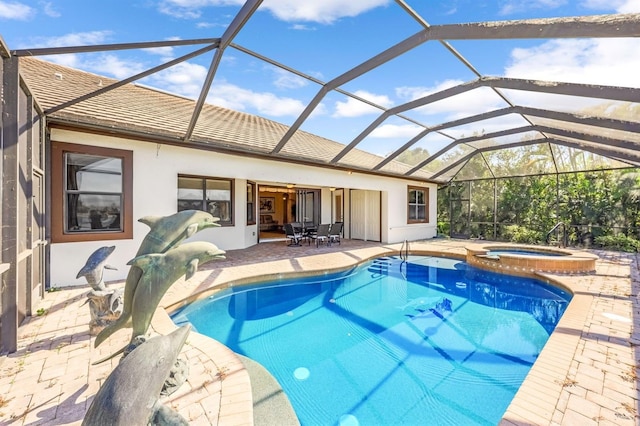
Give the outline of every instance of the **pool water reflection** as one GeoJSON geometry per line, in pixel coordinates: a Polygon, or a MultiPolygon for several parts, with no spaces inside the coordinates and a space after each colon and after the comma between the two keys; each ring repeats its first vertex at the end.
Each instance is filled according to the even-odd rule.
{"type": "Polygon", "coordinates": [[[193,303],[172,315],[176,323],[190,322],[197,331],[221,341],[232,349],[261,363],[276,377],[289,397],[302,424],[497,424],[567,306],[570,295],[557,288],[529,278],[517,278],[468,267],[466,263],[451,259],[411,256],[408,262],[393,258],[380,258],[360,266],[349,272],[295,280],[284,280],[224,290],[206,300],[193,303]]]}

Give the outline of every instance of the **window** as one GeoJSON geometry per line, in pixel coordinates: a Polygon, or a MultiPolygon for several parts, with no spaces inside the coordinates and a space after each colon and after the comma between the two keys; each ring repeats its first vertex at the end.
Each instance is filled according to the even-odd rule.
{"type": "Polygon", "coordinates": [[[209,212],[215,217],[220,219],[218,223],[223,226],[233,226],[232,195],[232,185],[233,181],[231,179],[209,178],[179,175],[178,178],[178,211],[189,210],[201,210],[209,212]]]}
{"type": "Polygon", "coordinates": [[[98,240],[131,239],[133,226],[132,215],[132,197],[133,152],[129,151],[82,145],[52,142],[52,242],[94,241],[98,240]]]}
{"type": "Polygon", "coordinates": [[[426,223],[429,221],[428,216],[428,198],[429,192],[427,188],[408,186],[408,223],[426,223]]]}
{"type": "Polygon", "coordinates": [[[246,192],[247,214],[246,221],[247,225],[256,225],[256,206],[255,202],[256,198],[256,184],[252,182],[247,182],[246,187],[246,192]]]}

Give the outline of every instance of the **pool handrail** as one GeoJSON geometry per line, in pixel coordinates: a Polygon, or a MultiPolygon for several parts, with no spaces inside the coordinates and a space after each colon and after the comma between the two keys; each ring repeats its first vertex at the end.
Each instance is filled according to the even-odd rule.
{"type": "Polygon", "coordinates": [[[405,239],[402,244],[399,254],[400,259],[404,260],[408,259],[409,245],[409,243],[407,239],[405,239]],[[405,250],[403,256],[403,249],[405,250]]]}
{"type": "Polygon", "coordinates": [[[566,247],[568,244],[568,238],[566,224],[561,221],[556,224],[546,235],[545,243],[549,246],[551,234],[555,232],[558,233],[558,230],[561,226],[562,230],[562,238],[558,238],[558,247],[566,247]]]}

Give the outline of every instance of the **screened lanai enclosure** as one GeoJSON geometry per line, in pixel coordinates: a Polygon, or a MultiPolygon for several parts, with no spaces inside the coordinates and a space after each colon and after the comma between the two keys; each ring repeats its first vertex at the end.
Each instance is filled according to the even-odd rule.
{"type": "Polygon", "coordinates": [[[640,176],[635,169],[624,168],[619,170],[607,170],[488,179],[481,180],[453,181],[438,190],[438,230],[440,234],[460,238],[476,238],[532,244],[547,244],[632,251],[637,251],[640,247],[640,176]]]}
{"type": "MultiPolygon", "coordinates": [[[[438,227],[441,235],[546,243],[637,247],[639,190],[637,168],[640,163],[640,8],[635,0],[568,2],[435,2],[419,0],[377,0],[369,2],[271,2],[267,1],[189,2],[171,0],[136,4],[125,12],[100,14],[100,27],[80,34],[59,34],[46,39],[39,35],[39,21],[3,20],[0,35],[2,90],[2,243],[3,317],[16,314],[17,277],[29,277],[18,285],[42,291],[41,278],[47,267],[51,175],[47,131],[53,127],[110,135],[116,122],[119,134],[131,139],[202,150],[347,172],[410,180],[412,185],[438,183],[438,227]],[[96,78],[59,89],[64,73],[28,74],[33,57],[94,74],[96,78]],[[157,107],[132,95],[136,86],[150,87],[192,101],[188,110],[157,107]],[[131,24],[126,31],[98,31],[125,20],[129,22],[152,20],[161,37],[151,41],[131,24]],[[218,127],[207,126],[201,118],[211,112],[204,105],[225,108],[218,127]],[[180,29],[197,28],[201,37],[185,37],[180,29]]],[[[85,2],[77,13],[96,17],[94,2],[85,2]]],[[[15,344],[14,328],[2,340],[15,344]]]]}
{"type": "MultiPolygon", "coordinates": [[[[638,166],[640,137],[640,59],[640,13],[596,14],[598,7],[579,9],[593,13],[570,17],[563,8],[545,7],[514,14],[505,4],[460,6],[479,10],[465,16],[483,16],[476,22],[457,22],[455,13],[430,2],[395,0],[337,10],[318,4],[315,19],[309,10],[286,10],[275,3],[250,0],[238,5],[227,4],[223,10],[234,18],[209,30],[211,38],[176,39],[161,41],[75,46],[27,46],[7,51],[13,59],[36,56],[65,63],[71,55],[86,71],[99,71],[98,60],[79,59],[118,55],[124,58],[133,50],[167,49],[172,60],[157,58],[145,69],[137,63],[137,74],[101,81],[99,87],[78,87],[77,93],[59,94],[67,101],[57,104],[45,104],[44,114],[49,122],[108,129],[109,123],[93,122],[74,114],[77,109],[100,105],[99,99],[131,82],[159,86],[197,100],[190,116],[172,118],[181,121],[180,132],[168,132],[159,121],[133,120],[128,132],[154,136],[164,141],[225,152],[239,152],[279,160],[443,184],[455,181],[631,167],[638,166]],[[239,109],[280,122],[257,136],[230,132],[213,134],[197,124],[206,102],[239,109]],[[307,134],[319,135],[332,143],[320,147],[308,142],[307,134]],[[198,77],[181,86],[175,81],[187,79],[187,66],[199,69],[198,77]],[[283,49],[298,52],[282,63],[283,49]],[[268,27],[268,37],[254,37],[268,27]],[[329,35],[341,43],[325,43],[329,35]],[[387,26],[378,27],[381,13],[387,26]],[[529,18],[505,20],[510,15],[529,18]],[[308,22],[293,27],[293,21],[308,22]]],[[[184,15],[189,11],[204,14],[202,7],[169,2],[184,15]]],[[[616,11],[634,11],[633,2],[622,2],[616,11]]]]}

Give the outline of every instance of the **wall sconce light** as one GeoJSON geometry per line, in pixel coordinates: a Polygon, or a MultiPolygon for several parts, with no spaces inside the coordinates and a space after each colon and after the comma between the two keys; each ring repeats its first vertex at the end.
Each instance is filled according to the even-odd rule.
{"type": "Polygon", "coordinates": [[[285,186],[289,189],[293,188],[294,186],[294,184],[288,184],[285,186]]]}
{"type": "Polygon", "coordinates": [[[328,189],[332,192],[333,192],[337,189],[335,187],[331,187],[328,189]]]}

